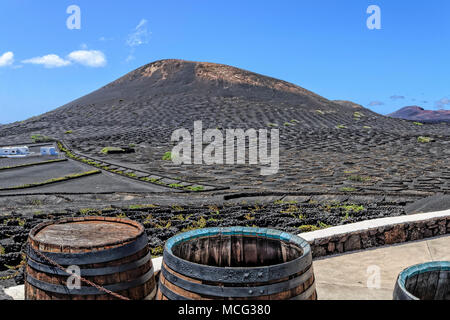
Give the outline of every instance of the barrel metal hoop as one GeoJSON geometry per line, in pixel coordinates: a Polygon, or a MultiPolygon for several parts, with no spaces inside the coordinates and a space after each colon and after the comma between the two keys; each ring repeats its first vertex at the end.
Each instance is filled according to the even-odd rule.
{"type": "MultiPolygon", "coordinates": [[[[80,276],[99,276],[113,274],[127,271],[131,270],[136,269],[148,262],[151,258],[151,254],[149,251],[144,257],[140,259],[127,264],[115,266],[101,268],[89,269],[80,269],[81,273],[80,276]]],[[[35,270],[47,273],[48,274],[63,276],[67,276],[67,273],[51,265],[39,263],[31,259],[28,259],[27,262],[28,265],[35,270]]]]}
{"type": "MultiPolygon", "coordinates": [[[[108,262],[120,259],[129,256],[138,252],[148,245],[148,239],[146,234],[143,234],[134,241],[125,245],[110,249],[80,253],[64,253],[42,252],[46,256],[60,265],[82,265],[100,263],[108,262]]],[[[46,261],[35,253],[35,249],[30,246],[32,245],[27,245],[27,254],[34,260],[41,263],[46,263],[46,261]]]]}
{"type": "MultiPolygon", "coordinates": [[[[63,285],[52,284],[38,280],[34,278],[27,274],[26,277],[26,281],[32,286],[44,291],[49,292],[60,294],[71,295],[103,295],[106,293],[94,287],[81,286],[81,289],[70,289],[63,285]]],[[[103,286],[104,288],[113,292],[117,292],[137,287],[145,283],[150,280],[153,275],[153,266],[148,272],[138,278],[128,282],[119,283],[108,285],[103,286]]]]}
{"type": "Polygon", "coordinates": [[[297,236],[277,230],[265,228],[233,227],[227,227],[225,228],[208,228],[191,231],[177,235],[169,239],[166,243],[163,258],[168,267],[177,272],[188,277],[199,279],[207,281],[230,283],[249,283],[266,282],[288,277],[305,269],[311,264],[312,260],[311,248],[307,241],[297,236]],[[172,251],[173,247],[182,242],[203,237],[213,236],[223,236],[244,235],[278,240],[294,244],[301,248],[303,252],[301,256],[291,261],[279,264],[268,266],[251,268],[217,267],[198,264],[175,256],[172,251]]]}
{"type": "Polygon", "coordinates": [[[160,282],[159,285],[159,289],[162,294],[170,300],[192,300],[185,297],[179,295],[173,292],[160,282]]]}
{"type": "Polygon", "coordinates": [[[227,287],[207,285],[191,282],[177,277],[166,270],[163,265],[161,270],[165,279],[176,286],[188,291],[203,295],[222,297],[256,297],[277,294],[297,287],[311,277],[312,277],[312,266],[303,274],[290,280],[273,284],[251,287],[227,287]]]}
{"type": "Polygon", "coordinates": [[[188,277],[208,281],[230,283],[250,283],[267,282],[288,277],[301,271],[306,269],[312,262],[312,257],[310,251],[307,256],[303,256],[292,261],[281,264],[262,267],[248,268],[223,268],[198,264],[176,257],[171,251],[165,250],[164,252],[163,259],[167,266],[174,271],[188,277]]]}
{"type": "Polygon", "coordinates": [[[307,290],[302,293],[301,294],[289,299],[290,300],[305,300],[311,296],[316,289],[315,281],[307,290]]]}

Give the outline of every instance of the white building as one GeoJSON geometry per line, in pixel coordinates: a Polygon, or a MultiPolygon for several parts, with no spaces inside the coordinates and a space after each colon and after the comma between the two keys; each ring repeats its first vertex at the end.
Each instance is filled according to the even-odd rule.
{"type": "Polygon", "coordinates": [[[41,155],[58,155],[58,152],[57,152],[55,147],[41,147],[40,150],[41,155]]]}
{"type": "Polygon", "coordinates": [[[24,146],[19,146],[21,147],[15,146],[13,147],[1,147],[0,150],[0,157],[22,157],[26,156],[30,154],[29,149],[28,147],[24,146]]]}

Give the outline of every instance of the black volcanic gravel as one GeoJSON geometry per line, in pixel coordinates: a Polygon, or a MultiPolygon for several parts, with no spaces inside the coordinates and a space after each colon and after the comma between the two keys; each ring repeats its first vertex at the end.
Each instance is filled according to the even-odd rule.
{"type": "Polygon", "coordinates": [[[155,256],[161,255],[165,241],[176,234],[193,228],[212,227],[247,226],[269,227],[295,234],[320,228],[391,216],[397,216],[405,214],[404,209],[405,203],[380,202],[354,204],[333,202],[319,203],[314,201],[305,203],[286,202],[282,203],[271,203],[259,205],[233,204],[218,207],[214,206],[164,206],[146,207],[142,205],[138,207],[115,209],[109,208],[100,210],[86,209],[78,211],[69,209],[62,212],[56,212],[49,214],[24,215],[17,213],[13,213],[0,217],[0,244],[2,252],[0,256],[0,286],[7,287],[24,283],[22,267],[17,270],[10,268],[21,264],[22,254],[30,229],[36,225],[45,221],[71,216],[99,215],[111,217],[125,217],[138,221],[144,225],[149,239],[149,244],[155,256]],[[17,274],[14,278],[4,280],[9,276],[17,274]]]}

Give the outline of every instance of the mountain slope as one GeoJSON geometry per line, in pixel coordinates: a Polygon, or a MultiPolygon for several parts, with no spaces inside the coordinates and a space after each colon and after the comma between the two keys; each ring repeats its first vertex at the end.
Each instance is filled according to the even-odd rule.
{"type": "Polygon", "coordinates": [[[74,107],[83,113],[82,108],[95,105],[97,109],[107,106],[115,106],[122,111],[134,111],[136,105],[151,111],[163,104],[168,107],[175,107],[186,102],[190,103],[190,107],[183,109],[187,113],[194,108],[201,108],[205,104],[214,104],[221,100],[233,99],[240,101],[230,103],[243,106],[248,102],[260,102],[273,104],[288,103],[310,110],[321,109],[325,111],[345,111],[342,107],[314,93],[293,84],[232,67],[218,64],[181,61],[182,60],[162,60],[144,66],[132,72],[96,91],[86,96],[76,100],[56,110],[52,114],[59,114],[66,111],[74,111],[74,107]]]}
{"type": "Polygon", "coordinates": [[[195,120],[202,120],[205,128],[264,128],[271,124],[287,129],[306,130],[326,128],[334,130],[337,126],[360,129],[364,127],[378,128],[384,130],[400,130],[410,127],[409,123],[382,116],[351,102],[345,101],[331,101],[296,85],[283,81],[226,65],[178,60],[162,60],[148,64],[133,71],[105,86],[89,94],[52,111],[25,121],[4,126],[0,130],[0,140],[11,140],[26,141],[33,134],[45,134],[59,139],[68,138],[64,132],[73,131],[69,138],[89,139],[121,133],[152,130],[166,138],[172,131],[181,127],[191,128],[195,120]],[[287,125],[291,120],[297,124],[294,129],[287,125]],[[358,117],[353,116],[358,112],[358,117]]]}
{"type": "Polygon", "coordinates": [[[431,110],[425,110],[424,108],[417,106],[407,106],[402,108],[395,112],[388,115],[389,117],[410,120],[428,122],[450,122],[450,110],[439,110],[435,111],[431,110]]]}
{"type": "Polygon", "coordinates": [[[195,183],[230,186],[230,192],[254,190],[273,191],[288,190],[304,192],[337,193],[358,191],[377,192],[384,195],[394,192],[422,192],[432,190],[448,192],[450,188],[448,180],[449,132],[447,124],[430,124],[418,125],[409,121],[382,116],[352,102],[343,100],[331,101],[294,84],[224,65],[176,60],[162,60],[144,66],[89,94],[48,113],[17,123],[0,127],[0,145],[29,144],[32,135],[40,134],[61,140],[75,153],[107,162],[123,173],[138,169],[144,175],[169,177],[175,181],[188,181],[195,183]],[[211,165],[185,164],[178,165],[164,157],[173,147],[171,137],[174,130],[184,128],[191,131],[196,120],[203,120],[203,128],[279,129],[279,172],[272,176],[261,176],[261,165],[225,163],[211,165]],[[131,147],[135,153],[105,155],[102,151],[106,147],[131,147]],[[428,144],[419,141],[418,136],[430,137],[428,144]]]}

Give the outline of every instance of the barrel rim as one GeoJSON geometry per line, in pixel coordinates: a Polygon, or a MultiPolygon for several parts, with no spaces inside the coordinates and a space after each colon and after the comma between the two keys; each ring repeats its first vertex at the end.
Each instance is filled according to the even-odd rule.
{"type": "Polygon", "coordinates": [[[81,250],[84,249],[101,248],[107,246],[112,246],[119,245],[133,241],[137,239],[143,235],[145,231],[144,227],[139,223],[130,219],[121,218],[90,216],[84,217],[72,217],[56,220],[44,222],[39,224],[33,228],[31,230],[29,234],[29,240],[38,244],[42,244],[58,246],[54,244],[48,244],[40,241],[36,239],[36,235],[43,229],[48,226],[58,224],[62,224],[78,222],[93,221],[101,221],[121,223],[130,225],[138,229],[138,234],[118,241],[110,242],[99,245],[83,246],[72,245],[63,247],[69,247],[72,249],[77,249],[81,250]]]}
{"type": "Polygon", "coordinates": [[[312,263],[311,247],[307,241],[299,236],[273,229],[267,228],[237,227],[217,227],[194,230],[179,234],[167,240],[164,251],[163,259],[169,268],[186,276],[193,277],[195,273],[202,276],[197,279],[216,280],[218,279],[210,277],[211,274],[220,275],[220,281],[228,283],[240,282],[249,283],[264,281],[274,280],[280,277],[286,277],[296,273],[301,269],[305,268],[308,264],[312,263]],[[297,245],[303,250],[302,255],[293,260],[286,262],[267,266],[255,267],[221,267],[205,265],[192,262],[174,255],[172,248],[181,242],[212,235],[233,235],[238,234],[269,238],[283,241],[297,245]],[[185,270],[189,270],[189,274],[186,274],[185,270]],[[240,280],[235,277],[242,277],[240,280]]]}
{"type": "Polygon", "coordinates": [[[257,284],[250,287],[248,286],[233,287],[211,285],[203,283],[198,283],[180,278],[170,272],[163,266],[161,269],[161,274],[165,280],[178,287],[186,291],[206,296],[225,297],[240,298],[247,297],[251,297],[255,298],[263,296],[270,296],[293,289],[304,283],[313,276],[313,270],[312,266],[304,273],[294,278],[281,282],[269,284],[257,284]]]}
{"type": "Polygon", "coordinates": [[[450,261],[434,261],[432,262],[422,263],[411,266],[403,270],[399,275],[397,281],[397,285],[402,292],[410,299],[415,300],[421,300],[415,296],[406,289],[406,280],[410,277],[420,274],[428,272],[439,271],[450,271],[450,261]]]}

